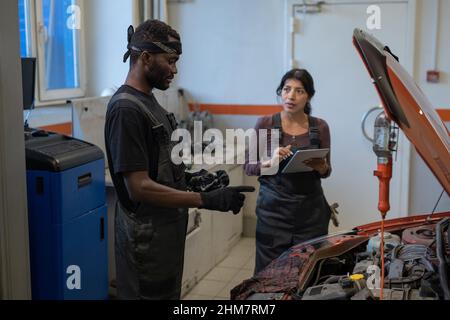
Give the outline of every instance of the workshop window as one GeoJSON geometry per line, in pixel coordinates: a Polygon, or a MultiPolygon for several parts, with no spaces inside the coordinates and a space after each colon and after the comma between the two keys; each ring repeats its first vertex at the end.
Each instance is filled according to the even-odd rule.
{"type": "Polygon", "coordinates": [[[37,101],[42,102],[56,100],[64,100],[84,96],[85,91],[83,65],[84,65],[82,35],[82,0],[18,0],[21,54],[23,56],[36,56],[38,64],[37,77],[37,101]]]}
{"type": "Polygon", "coordinates": [[[22,57],[31,57],[31,45],[30,40],[31,42],[30,29],[30,18],[28,6],[28,1],[24,0],[19,0],[19,20],[20,42],[20,51],[22,57]]]}

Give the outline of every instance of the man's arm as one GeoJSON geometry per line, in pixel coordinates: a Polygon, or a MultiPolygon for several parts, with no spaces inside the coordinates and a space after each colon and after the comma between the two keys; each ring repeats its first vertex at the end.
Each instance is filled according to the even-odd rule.
{"type": "Polygon", "coordinates": [[[130,196],[135,201],[148,203],[162,207],[175,208],[195,207],[226,212],[231,211],[235,214],[239,213],[244,203],[245,197],[244,192],[253,192],[255,187],[245,186],[227,187],[207,192],[196,193],[180,191],[157,183],[148,177],[148,173],[144,171],[129,172],[124,174],[126,186],[130,196]]]}
{"type": "Polygon", "coordinates": [[[127,172],[123,173],[125,182],[130,198],[134,201],[147,203],[161,207],[174,208],[182,208],[201,207],[203,204],[200,193],[182,191],[159,184],[150,178],[147,171],[135,171],[133,172],[127,172]]]}

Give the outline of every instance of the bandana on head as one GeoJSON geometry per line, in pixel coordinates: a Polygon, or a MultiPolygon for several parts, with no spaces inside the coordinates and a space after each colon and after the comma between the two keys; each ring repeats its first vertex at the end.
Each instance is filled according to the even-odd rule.
{"type": "Polygon", "coordinates": [[[155,42],[151,42],[149,41],[145,42],[141,42],[133,41],[134,29],[132,25],[130,25],[127,32],[127,38],[128,42],[127,49],[128,49],[123,58],[123,62],[125,63],[130,55],[131,55],[131,51],[142,52],[146,51],[152,53],[164,53],[175,54],[182,55],[182,47],[181,42],[177,41],[155,42]]]}

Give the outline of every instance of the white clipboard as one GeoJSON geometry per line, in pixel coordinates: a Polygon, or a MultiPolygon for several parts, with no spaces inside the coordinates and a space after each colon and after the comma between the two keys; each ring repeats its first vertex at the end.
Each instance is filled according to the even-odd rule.
{"type": "Polygon", "coordinates": [[[291,158],[287,164],[282,171],[282,173],[291,173],[306,172],[310,172],[314,170],[303,163],[306,160],[314,158],[323,158],[327,156],[330,150],[327,148],[325,149],[316,149],[298,150],[291,158]]]}

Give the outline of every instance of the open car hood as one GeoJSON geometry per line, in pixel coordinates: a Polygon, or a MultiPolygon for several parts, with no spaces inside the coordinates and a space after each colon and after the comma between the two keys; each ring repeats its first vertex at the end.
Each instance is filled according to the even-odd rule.
{"type": "Polygon", "coordinates": [[[372,36],[359,29],[354,29],[353,42],[367,69],[381,99],[385,111],[388,117],[395,122],[414,146],[421,157],[431,170],[446,191],[450,196],[450,144],[449,133],[445,125],[429,101],[410,75],[400,64],[397,57],[385,46],[372,36]]]}

